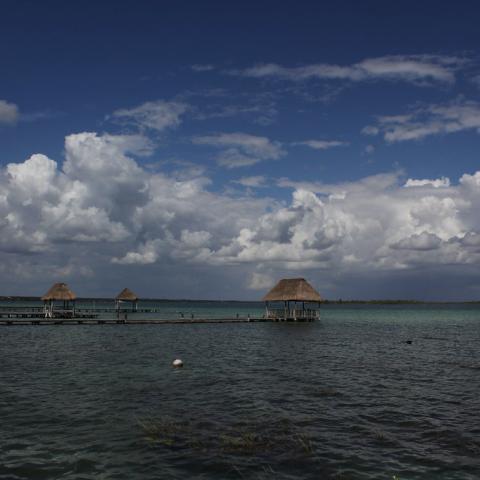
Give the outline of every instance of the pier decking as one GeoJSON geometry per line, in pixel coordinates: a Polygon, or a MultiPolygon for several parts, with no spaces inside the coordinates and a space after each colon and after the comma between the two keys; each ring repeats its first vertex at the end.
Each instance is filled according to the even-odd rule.
{"type": "Polygon", "coordinates": [[[127,319],[105,318],[78,317],[74,318],[56,318],[34,317],[6,317],[0,316],[0,326],[41,325],[45,326],[50,325],[114,325],[118,324],[125,325],[150,325],[173,324],[202,324],[225,323],[271,322],[274,320],[259,317],[255,318],[251,317],[231,318],[199,318],[155,319],[127,319]]]}
{"type": "MultiPolygon", "coordinates": [[[[162,308],[147,308],[139,309],[135,312],[118,310],[111,308],[75,308],[75,316],[67,315],[62,316],[61,311],[56,313],[53,317],[47,316],[43,307],[17,307],[3,306],[0,311],[0,326],[23,325],[112,325],[116,324],[131,325],[191,324],[222,323],[274,322],[292,321],[291,319],[275,318],[265,316],[241,315],[237,314],[231,317],[200,316],[191,312],[180,313],[174,317],[161,318],[162,308]],[[153,315],[149,318],[146,314],[153,315]]],[[[297,320],[298,321],[312,321],[314,318],[297,320]]]]}
{"type": "MultiPolygon", "coordinates": [[[[162,310],[159,308],[142,308],[135,311],[110,308],[105,307],[101,308],[77,308],[75,310],[75,317],[91,318],[92,315],[106,314],[117,315],[119,312],[121,315],[128,314],[149,314],[158,313],[162,310]]],[[[45,308],[40,306],[38,307],[0,306],[0,318],[10,315],[17,316],[27,315],[28,316],[38,316],[42,317],[45,316],[45,308]]],[[[53,310],[53,312],[62,312],[62,309],[58,310],[53,310]]]]}

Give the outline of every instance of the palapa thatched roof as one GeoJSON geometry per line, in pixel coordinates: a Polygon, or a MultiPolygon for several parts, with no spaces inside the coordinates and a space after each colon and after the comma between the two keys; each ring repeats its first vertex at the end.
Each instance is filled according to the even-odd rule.
{"type": "Polygon", "coordinates": [[[322,299],[318,292],[303,278],[295,278],[291,279],[282,279],[272,288],[268,294],[263,297],[263,301],[291,301],[314,302],[320,302],[322,299]]]}
{"type": "Polygon", "coordinates": [[[55,283],[49,290],[41,299],[44,301],[49,300],[55,300],[68,301],[75,300],[76,296],[69,288],[66,283],[55,283]]]}
{"type": "Polygon", "coordinates": [[[138,296],[129,289],[125,288],[117,295],[116,300],[127,301],[136,301],[138,300],[138,296]]]}

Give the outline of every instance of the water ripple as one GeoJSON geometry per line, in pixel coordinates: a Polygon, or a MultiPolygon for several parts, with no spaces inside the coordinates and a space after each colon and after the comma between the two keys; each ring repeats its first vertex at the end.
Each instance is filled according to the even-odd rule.
{"type": "Polygon", "coordinates": [[[471,480],[480,478],[480,367],[478,310],[468,309],[325,308],[321,322],[307,325],[262,324],[131,326],[127,328],[89,327],[4,328],[0,340],[3,367],[0,372],[0,480],[81,479],[319,479],[410,479],[471,480]],[[171,360],[180,356],[185,362],[184,370],[171,369],[171,360]]]}

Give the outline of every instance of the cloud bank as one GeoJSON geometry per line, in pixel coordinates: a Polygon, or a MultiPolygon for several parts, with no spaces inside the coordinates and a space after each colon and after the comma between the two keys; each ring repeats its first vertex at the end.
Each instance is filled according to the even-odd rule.
{"type": "MultiPolygon", "coordinates": [[[[284,274],[313,276],[319,283],[321,278],[342,283],[352,275],[368,276],[401,271],[415,271],[419,278],[433,269],[478,266],[480,262],[480,172],[465,174],[454,184],[448,179],[403,179],[399,173],[383,174],[348,183],[330,185],[281,181],[278,185],[292,189],[291,201],[287,204],[266,198],[232,195],[210,191],[210,180],[201,174],[182,178],[160,172],[152,173],[141,165],[136,157],[150,154],[153,146],[141,135],[102,135],[86,132],[67,136],[65,143],[65,159],[62,165],[42,154],[35,154],[21,163],[9,163],[0,173],[0,250],[4,268],[13,272],[28,264],[28,275],[37,280],[48,276],[101,278],[118,269],[150,268],[157,273],[172,265],[177,270],[199,268],[206,279],[234,266],[243,277],[242,290],[263,288],[272,279],[284,274]]],[[[198,142],[221,148],[248,148],[253,156],[275,158],[282,149],[265,139],[237,134],[232,136],[211,136],[198,142]]],[[[265,179],[252,177],[238,181],[246,186],[261,186],[265,179]]],[[[223,290],[217,297],[229,294],[223,290]]]]}

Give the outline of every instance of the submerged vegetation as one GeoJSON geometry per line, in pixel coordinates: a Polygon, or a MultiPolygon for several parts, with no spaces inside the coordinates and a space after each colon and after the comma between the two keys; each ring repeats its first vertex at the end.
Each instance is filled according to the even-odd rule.
{"type": "Polygon", "coordinates": [[[310,437],[286,419],[275,422],[238,422],[228,428],[220,428],[214,424],[206,425],[199,422],[178,422],[166,417],[139,419],[138,423],[143,433],[144,439],[152,446],[158,446],[175,449],[180,448],[190,448],[211,453],[220,453],[242,455],[260,455],[269,453],[282,454],[293,452],[297,454],[311,455],[314,451],[314,446],[310,437]]]}

